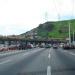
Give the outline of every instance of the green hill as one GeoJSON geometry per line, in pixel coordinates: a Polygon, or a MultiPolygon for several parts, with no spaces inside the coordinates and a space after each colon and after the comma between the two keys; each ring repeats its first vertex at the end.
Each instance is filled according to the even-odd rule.
{"type": "Polygon", "coordinates": [[[71,36],[72,34],[75,29],[75,20],[65,20],[63,21],[50,22],[46,22],[42,24],[41,24],[36,28],[32,29],[32,30],[22,34],[21,35],[26,37],[27,38],[33,37],[37,36],[37,38],[42,38],[40,39],[45,38],[47,38],[45,39],[50,38],[67,38],[68,36],[69,26],[69,22],[71,26],[71,36]]]}
{"type": "Polygon", "coordinates": [[[64,38],[68,37],[69,25],[70,22],[71,26],[71,35],[72,33],[75,29],[75,20],[64,20],[66,21],[61,21],[51,22],[47,22],[43,24],[40,24],[38,28],[38,35],[42,37],[56,38],[64,38]]]}

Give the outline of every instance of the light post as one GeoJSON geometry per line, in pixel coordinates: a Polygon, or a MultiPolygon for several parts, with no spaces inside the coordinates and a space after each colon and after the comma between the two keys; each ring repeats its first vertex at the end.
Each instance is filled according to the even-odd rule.
{"type": "Polygon", "coordinates": [[[74,43],[74,30],[73,32],[73,45],[74,43]]]}
{"type": "Polygon", "coordinates": [[[71,23],[69,21],[69,44],[71,47],[71,23]]]}

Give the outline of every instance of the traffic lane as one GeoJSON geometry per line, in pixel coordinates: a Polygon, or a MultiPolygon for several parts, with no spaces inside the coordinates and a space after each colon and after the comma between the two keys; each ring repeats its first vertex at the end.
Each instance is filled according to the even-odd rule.
{"type": "Polygon", "coordinates": [[[26,52],[23,51],[23,53],[21,53],[14,55],[6,57],[7,58],[0,59],[0,71],[5,70],[6,70],[6,69],[8,66],[20,61],[25,58],[26,58],[31,55],[35,53],[36,52],[43,50],[44,49],[35,49],[37,50],[33,50],[26,52]],[[8,62],[9,64],[7,64],[8,62]],[[12,63],[10,63],[10,62],[11,62],[12,63]]]}
{"type": "MultiPolygon", "coordinates": [[[[17,59],[10,62],[8,62],[5,64],[0,65],[0,75],[18,75],[23,72],[21,72],[21,71],[26,68],[27,64],[29,65],[32,61],[36,59],[36,57],[37,57],[45,50],[41,49],[43,50],[36,51],[31,53],[26,56],[27,55],[18,56],[20,57],[16,57],[13,59],[17,59]],[[3,69],[3,70],[2,71],[2,69],[3,69]]],[[[34,67],[28,67],[32,69],[34,67]]],[[[34,61],[33,63],[35,64],[34,61]]],[[[37,62],[37,64],[38,64],[38,63],[37,62]]],[[[36,66],[36,68],[37,68],[37,67],[36,66]]]]}
{"type": "MultiPolygon", "coordinates": [[[[19,51],[16,53],[15,51],[14,53],[10,53],[10,54],[8,53],[8,54],[4,54],[0,56],[0,64],[2,61],[5,61],[10,59],[14,59],[16,56],[20,56],[33,50],[21,50],[21,51],[19,51]]],[[[34,49],[33,49],[34,50],[34,49]]]]}
{"type": "Polygon", "coordinates": [[[61,49],[53,49],[51,53],[51,58],[50,62],[51,66],[51,75],[75,75],[75,56],[72,55],[67,52],[63,52],[65,51],[61,49]]]}
{"type": "Polygon", "coordinates": [[[23,68],[19,74],[22,75],[47,75],[47,69],[48,65],[50,65],[48,57],[50,49],[46,49],[42,52],[35,58],[31,61],[30,62],[29,64],[28,64],[23,68]]]}
{"type": "Polygon", "coordinates": [[[25,67],[23,66],[31,62],[33,58],[35,58],[38,54],[39,56],[38,52],[37,54],[33,55],[28,58],[24,60],[19,61],[15,64],[8,68],[6,69],[9,69],[2,72],[1,71],[1,75],[18,75],[14,73],[18,71],[19,71],[23,68],[21,67],[25,67]],[[4,72],[4,73],[3,74],[3,72],[4,72]]]}

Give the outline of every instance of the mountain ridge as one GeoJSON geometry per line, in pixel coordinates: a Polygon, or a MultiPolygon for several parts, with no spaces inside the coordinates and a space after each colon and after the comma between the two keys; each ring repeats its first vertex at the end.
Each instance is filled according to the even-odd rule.
{"type": "Polygon", "coordinates": [[[68,26],[70,22],[71,26],[71,34],[72,36],[72,31],[74,31],[75,29],[75,19],[71,19],[73,20],[67,20],[61,21],[51,22],[49,21],[42,24],[39,24],[39,26],[25,33],[21,34],[21,35],[26,37],[27,38],[32,38],[30,39],[37,38],[35,39],[40,38],[38,39],[42,38],[40,39],[45,38],[67,38],[68,36],[68,28],[69,30],[68,26]]]}

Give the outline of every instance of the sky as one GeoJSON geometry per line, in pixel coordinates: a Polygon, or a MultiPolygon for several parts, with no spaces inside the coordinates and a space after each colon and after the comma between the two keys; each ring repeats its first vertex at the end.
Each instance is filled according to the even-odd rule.
{"type": "Polygon", "coordinates": [[[26,32],[36,27],[41,23],[43,23],[47,21],[55,21],[62,20],[71,19],[75,18],[75,5],[74,7],[75,1],[73,0],[0,0],[0,35],[18,35],[22,33],[26,32]]]}

